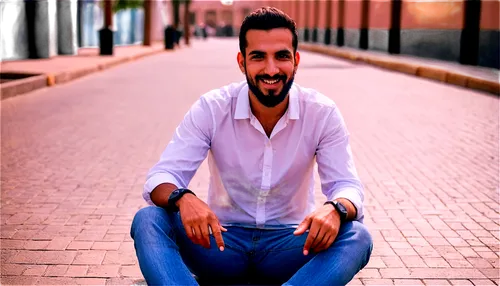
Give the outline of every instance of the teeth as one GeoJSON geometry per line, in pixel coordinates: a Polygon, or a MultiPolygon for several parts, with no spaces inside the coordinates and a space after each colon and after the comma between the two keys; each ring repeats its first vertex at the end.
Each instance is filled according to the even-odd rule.
{"type": "Polygon", "coordinates": [[[278,79],[274,80],[270,81],[272,80],[269,80],[263,79],[264,82],[268,84],[274,84],[278,82],[279,80],[278,79]]]}

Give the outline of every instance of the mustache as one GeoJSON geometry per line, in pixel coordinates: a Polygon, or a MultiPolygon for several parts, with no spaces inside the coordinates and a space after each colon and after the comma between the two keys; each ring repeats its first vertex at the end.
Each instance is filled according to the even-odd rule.
{"type": "Polygon", "coordinates": [[[256,76],[256,80],[262,80],[260,79],[269,80],[280,80],[284,81],[288,78],[287,77],[286,75],[279,75],[279,74],[274,76],[266,75],[260,75],[256,76]]]}

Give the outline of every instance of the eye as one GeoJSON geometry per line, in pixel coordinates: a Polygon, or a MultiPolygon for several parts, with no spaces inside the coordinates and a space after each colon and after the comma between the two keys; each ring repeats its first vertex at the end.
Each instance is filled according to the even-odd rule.
{"type": "Polygon", "coordinates": [[[282,53],[284,54],[278,54],[278,58],[281,59],[289,59],[290,57],[290,55],[288,54],[282,53]]]}
{"type": "Polygon", "coordinates": [[[263,55],[257,54],[258,55],[254,55],[253,54],[252,59],[262,59],[263,57],[263,55]]]}

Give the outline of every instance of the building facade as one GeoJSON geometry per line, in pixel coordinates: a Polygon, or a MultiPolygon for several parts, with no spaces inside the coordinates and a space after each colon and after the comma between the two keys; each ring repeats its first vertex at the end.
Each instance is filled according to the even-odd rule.
{"type": "Polygon", "coordinates": [[[221,31],[225,28],[230,27],[232,30],[232,35],[237,36],[242,22],[246,15],[247,15],[252,11],[264,5],[268,5],[267,1],[237,1],[225,0],[215,1],[193,0],[190,6],[191,18],[191,24],[198,25],[204,25],[207,27],[209,35],[214,36],[225,36],[221,31]]]}
{"type": "Polygon", "coordinates": [[[214,1],[194,0],[191,9],[193,16],[192,23],[203,23],[214,29],[230,25],[237,35],[241,22],[250,11],[262,6],[274,6],[289,14],[297,23],[301,41],[379,51],[395,54],[403,54],[444,60],[499,69],[500,0],[430,0],[426,1],[406,0],[304,0],[252,1],[228,0],[214,1]]]}
{"type": "MultiPolygon", "coordinates": [[[[113,15],[114,45],[126,45],[141,44],[144,39],[145,12],[143,8],[135,8],[117,11],[113,15]]],[[[78,35],[79,43],[79,47],[94,47],[99,46],[99,38],[98,31],[103,27],[104,21],[104,17],[102,1],[94,0],[78,0],[78,25],[80,28],[78,35]]],[[[164,28],[171,23],[171,4],[170,0],[162,0],[160,1],[151,1],[151,39],[153,42],[158,41],[163,41],[164,35],[164,28]]]]}

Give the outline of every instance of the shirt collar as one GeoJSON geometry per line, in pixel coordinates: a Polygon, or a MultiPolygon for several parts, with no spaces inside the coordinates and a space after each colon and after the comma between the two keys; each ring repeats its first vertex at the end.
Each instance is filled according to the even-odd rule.
{"type": "MultiPolygon", "coordinates": [[[[248,84],[245,84],[240,90],[238,94],[237,99],[234,117],[234,119],[246,119],[250,118],[251,111],[249,99],[249,89],[248,84]]],[[[300,109],[297,85],[293,84],[289,92],[289,104],[288,109],[286,113],[289,119],[299,119],[300,109]]]]}

